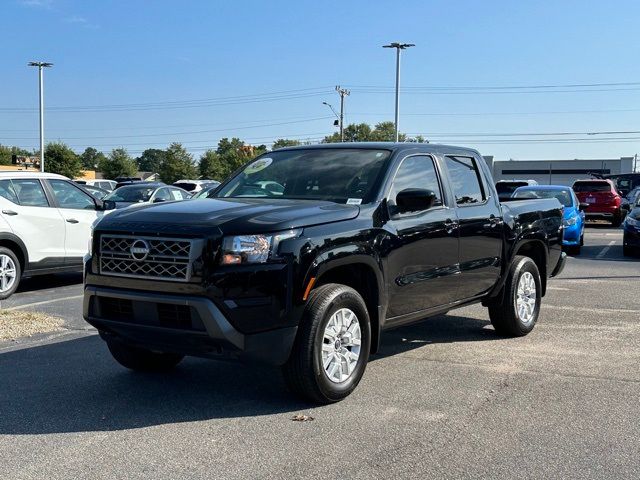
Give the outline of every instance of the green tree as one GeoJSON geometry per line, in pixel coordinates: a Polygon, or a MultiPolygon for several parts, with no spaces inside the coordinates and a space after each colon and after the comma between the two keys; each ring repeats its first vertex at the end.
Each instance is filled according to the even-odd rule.
{"type": "MultiPolygon", "coordinates": [[[[386,141],[395,141],[395,130],[394,123],[389,121],[376,124],[373,130],[367,123],[353,124],[348,125],[344,130],[344,142],[350,142],[386,141]]],[[[324,138],[322,143],[336,143],[340,142],[340,134],[337,132],[324,138]]],[[[400,132],[399,137],[399,141],[404,142],[406,139],[406,135],[400,132]]]]}
{"type": "Polygon", "coordinates": [[[85,170],[95,170],[101,163],[106,157],[103,153],[98,151],[92,147],[87,147],[84,152],[80,155],[80,159],[85,170]]]}
{"type": "Polygon", "coordinates": [[[107,179],[114,179],[123,176],[127,177],[134,176],[137,172],[137,166],[134,160],[129,155],[126,149],[122,148],[117,148],[112,150],[108,157],[105,157],[99,165],[99,169],[107,179]]]}
{"type": "Polygon", "coordinates": [[[274,142],[272,146],[272,150],[274,150],[285,147],[294,146],[298,146],[302,144],[299,140],[289,139],[279,139],[274,142]]]}
{"type": "Polygon", "coordinates": [[[0,145],[0,165],[12,165],[12,155],[19,155],[32,156],[33,152],[14,146],[10,147],[8,146],[0,145]]]}
{"type": "Polygon", "coordinates": [[[203,153],[200,158],[198,167],[201,179],[209,179],[216,180],[224,178],[224,172],[221,159],[217,152],[211,149],[203,153]]]}
{"type": "MultiPolygon", "coordinates": [[[[370,135],[369,141],[391,142],[395,141],[395,127],[394,122],[388,121],[376,124],[373,130],[370,135]]],[[[399,141],[403,143],[406,139],[406,135],[402,133],[399,133],[399,141]]]]}
{"type": "Polygon", "coordinates": [[[224,138],[219,141],[216,151],[220,159],[220,170],[218,180],[222,181],[227,178],[230,174],[256,156],[266,152],[266,147],[262,145],[256,148],[252,148],[237,138],[228,139],[224,138]]]}
{"type": "Polygon", "coordinates": [[[160,178],[166,183],[173,183],[178,180],[183,179],[194,179],[197,175],[197,171],[193,162],[193,158],[180,143],[172,143],[168,148],[166,152],[166,157],[160,165],[159,172],[160,178]]]}
{"type": "Polygon", "coordinates": [[[82,164],[79,156],[69,147],[65,144],[60,142],[56,142],[47,144],[44,152],[45,164],[45,171],[62,175],[72,179],[77,177],[81,174],[82,168],[82,164]]]}
{"type": "Polygon", "coordinates": [[[140,157],[136,158],[136,161],[138,165],[138,170],[146,172],[152,172],[156,173],[159,172],[160,166],[166,158],[167,154],[166,150],[152,148],[144,150],[140,157]]]}

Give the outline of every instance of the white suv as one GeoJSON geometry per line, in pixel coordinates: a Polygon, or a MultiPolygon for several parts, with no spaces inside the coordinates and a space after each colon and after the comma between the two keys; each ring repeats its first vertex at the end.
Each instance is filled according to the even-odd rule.
{"type": "MultiPolygon", "coordinates": [[[[78,185],[61,175],[33,172],[0,172],[0,299],[5,299],[14,293],[22,277],[68,271],[82,271],[84,257],[88,250],[92,224],[106,212],[105,203],[96,199],[78,185]]],[[[113,208],[112,202],[105,202],[109,208],[113,208]]]]}

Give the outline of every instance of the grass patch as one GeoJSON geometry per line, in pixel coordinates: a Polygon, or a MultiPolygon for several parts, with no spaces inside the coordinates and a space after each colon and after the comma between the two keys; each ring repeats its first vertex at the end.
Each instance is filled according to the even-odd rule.
{"type": "Polygon", "coordinates": [[[63,323],[62,319],[42,313],[37,312],[14,310],[0,310],[0,340],[14,340],[23,337],[28,337],[40,333],[47,333],[61,330],[63,323]]]}

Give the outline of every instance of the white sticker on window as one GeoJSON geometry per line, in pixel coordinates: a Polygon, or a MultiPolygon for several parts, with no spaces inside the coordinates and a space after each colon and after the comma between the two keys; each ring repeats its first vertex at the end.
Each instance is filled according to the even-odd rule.
{"type": "Polygon", "coordinates": [[[244,173],[250,175],[258,172],[268,167],[272,162],[272,158],[267,157],[265,158],[261,158],[249,165],[244,169],[244,173]]]}
{"type": "Polygon", "coordinates": [[[346,203],[348,205],[359,205],[362,203],[362,199],[358,198],[349,198],[346,203]]]}

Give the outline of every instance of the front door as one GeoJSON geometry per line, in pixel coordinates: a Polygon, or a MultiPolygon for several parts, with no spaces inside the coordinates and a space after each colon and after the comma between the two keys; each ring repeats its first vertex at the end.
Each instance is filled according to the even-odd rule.
{"type": "Polygon", "coordinates": [[[60,214],[63,218],[66,232],[65,253],[67,263],[73,264],[82,263],[82,258],[87,254],[92,225],[103,212],[98,212],[95,199],[71,182],[59,179],[47,179],[60,214]]]}
{"type": "Polygon", "coordinates": [[[500,263],[503,240],[502,216],[498,200],[490,196],[486,180],[477,158],[452,155],[447,155],[445,159],[449,178],[456,202],[459,227],[461,281],[459,283],[458,298],[465,299],[480,295],[493,288],[500,274],[500,263]]]}
{"type": "Polygon", "coordinates": [[[392,235],[387,255],[389,303],[387,318],[401,316],[452,302],[456,299],[456,293],[458,253],[458,239],[455,214],[455,209],[446,207],[443,197],[440,180],[434,159],[427,155],[414,155],[403,159],[395,175],[388,198],[390,213],[390,219],[387,226],[392,235]],[[398,192],[411,188],[430,189],[437,195],[433,207],[425,211],[401,214],[395,213],[395,199],[398,192]]]}
{"type": "Polygon", "coordinates": [[[60,266],[64,263],[65,249],[65,232],[64,221],[56,208],[50,205],[40,180],[36,178],[28,178],[28,174],[24,173],[25,178],[0,180],[0,207],[1,214],[8,224],[15,235],[25,244],[29,258],[29,268],[43,268],[60,266]]]}

